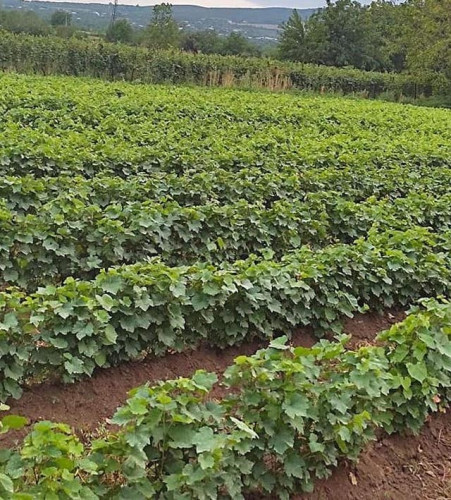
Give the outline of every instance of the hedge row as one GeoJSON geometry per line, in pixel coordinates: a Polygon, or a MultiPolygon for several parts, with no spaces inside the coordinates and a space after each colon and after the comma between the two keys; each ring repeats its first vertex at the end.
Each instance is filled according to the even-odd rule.
{"type": "Polygon", "coordinates": [[[283,90],[290,88],[348,93],[363,92],[371,98],[388,91],[396,97],[403,95],[416,98],[422,95],[429,96],[433,94],[446,95],[451,87],[448,80],[437,73],[421,77],[403,74],[369,72],[348,68],[337,68],[284,62],[266,59],[211,55],[194,55],[185,53],[157,51],[90,40],[63,39],[54,37],[39,37],[0,32],[0,68],[13,71],[32,72],[45,75],[54,74],[97,77],[115,80],[139,81],[150,83],[191,83],[205,85],[239,86],[267,88],[273,90],[283,90]]]}
{"type": "Polygon", "coordinates": [[[30,377],[41,379],[49,372],[69,382],[84,374],[90,376],[95,368],[112,365],[138,357],[145,353],[164,354],[170,349],[182,350],[203,341],[218,346],[237,344],[253,337],[267,338],[279,331],[288,331],[295,326],[310,325],[318,330],[339,329],[343,315],[351,316],[365,306],[376,307],[404,306],[421,297],[449,294],[451,282],[451,233],[433,234],[423,227],[406,231],[391,231],[373,234],[350,245],[336,245],[314,252],[306,248],[288,255],[280,262],[250,259],[219,268],[204,263],[189,267],[169,267],[160,263],[138,264],[103,271],[92,281],[83,281],[70,278],[60,287],[48,286],[29,296],[14,288],[0,293],[0,394],[3,399],[10,395],[19,396],[21,385],[30,377]]]}
{"type": "MultiPolygon", "coordinates": [[[[143,386],[132,391],[126,404],[117,411],[113,420],[120,430],[82,444],[68,426],[43,422],[36,424],[18,451],[4,450],[0,457],[0,492],[3,498],[53,498],[114,499],[137,498],[196,499],[243,499],[246,493],[271,494],[289,500],[290,494],[313,490],[315,479],[327,477],[341,458],[356,460],[367,442],[374,438],[378,428],[388,431],[419,430],[428,414],[448,405],[451,386],[451,303],[428,300],[410,313],[406,320],[378,336],[381,347],[372,346],[353,351],[344,349],[345,339],[338,343],[321,342],[310,349],[285,345],[283,337],[273,341],[269,347],[249,357],[239,356],[226,372],[222,383],[229,392],[222,401],[215,401],[212,390],[217,378],[216,374],[198,371],[190,378],[163,382],[153,387],[143,386]]],[[[25,423],[20,417],[8,416],[3,419],[3,430],[19,427],[25,423]]]]}

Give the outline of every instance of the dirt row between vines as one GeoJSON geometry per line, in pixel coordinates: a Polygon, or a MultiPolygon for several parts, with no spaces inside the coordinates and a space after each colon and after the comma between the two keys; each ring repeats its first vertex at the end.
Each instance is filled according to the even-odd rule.
{"type": "MultiPolygon", "coordinates": [[[[192,351],[127,363],[120,366],[98,371],[94,376],[74,384],[46,383],[28,388],[19,400],[8,402],[12,413],[26,416],[32,424],[40,420],[49,420],[67,423],[80,432],[88,432],[96,428],[113,415],[117,407],[125,402],[128,390],[145,383],[191,375],[196,369],[205,369],[220,374],[240,353],[249,355],[268,344],[262,342],[254,342],[221,350],[205,347],[192,351]]],[[[447,414],[432,417],[419,437],[401,437],[396,435],[384,438],[370,445],[357,465],[342,463],[329,479],[318,482],[314,494],[300,496],[296,499],[326,500],[363,499],[423,499],[438,500],[451,498],[451,418],[447,414]]],[[[353,336],[350,344],[354,347],[371,342],[377,333],[404,318],[403,311],[388,311],[383,314],[369,313],[346,321],[345,331],[353,336]]],[[[312,346],[315,342],[314,336],[307,329],[294,333],[292,340],[293,345],[312,346]]],[[[23,437],[22,433],[0,437],[0,446],[11,446],[23,437]]],[[[221,397],[220,387],[214,396],[221,397]]]]}

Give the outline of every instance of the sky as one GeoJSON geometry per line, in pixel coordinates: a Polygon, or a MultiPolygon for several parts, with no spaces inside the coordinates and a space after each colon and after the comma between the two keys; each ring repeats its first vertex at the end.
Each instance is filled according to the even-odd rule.
{"type": "MultiPolygon", "coordinates": [[[[207,7],[230,7],[245,8],[278,7],[299,8],[297,9],[322,7],[326,5],[326,0],[119,0],[119,4],[138,5],[147,6],[166,1],[174,5],[197,5],[207,7]]],[[[80,3],[109,3],[113,0],[65,0],[80,3]]]]}
{"type": "MultiPolygon", "coordinates": [[[[188,4],[199,5],[207,7],[274,7],[305,8],[317,7],[325,5],[325,0],[193,0],[189,1],[185,0],[173,0],[170,2],[174,5],[181,4],[188,4]]],[[[139,2],[142,5],[155,3],[155,2],[142,0],[139,2]]]]}

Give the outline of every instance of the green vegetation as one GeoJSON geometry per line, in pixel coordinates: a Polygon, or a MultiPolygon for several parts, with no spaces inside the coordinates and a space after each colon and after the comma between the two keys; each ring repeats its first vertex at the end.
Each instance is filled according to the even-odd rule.
{"type": "Polygon", "coordinates": [[[3,30],[7,30],[12,33],[27,33],[33,35],[47,35],[50,33],[50,29],[47,23],[36,14],[33,12],[27,11],[23,12],[19,11],[10,11],[0,10],[0,28],[3,30]]]}
{"type": "MultiPolygon", "coordinates": [[[[221,38],[227,38],[229,34],[238,30],[253,45],[264,46],[270,44],[274,45],[278,35],[278,25],[287,20],[291,12],[289,8],[208,8],[192,5],[172,5],[173,18],[183,29],[185,33],[201,31],[214,31],[221,38]]],[[[25,5],[19,0],[2,0],[1,4],[4,9],[27,10],[33,11],[44,19],[49,19],[55,10],[62,7],[73,13],[73,24],[81,29],[104,34],[110,24],[112,15],[112,7],[107,3],[89,3],[67,2],[59,5],[54,2],[42,0],[28,0],[25,5]]],[[[119,3],[116,19],[127,19],[136,31],[148,25],[153,13],[153,6],[134,5],[119,3]]],[[[301,14],[306,19],[315,9],[300,9],[301,14]]]]}
{"type": "Polygon", "coordinates": [[[153,6],[153,15],[150,23],[141,37],[143,44],[156,49],[164,49],[175,48],[179,45],[181,36],[178,25],[173,18],[171,5],[167,3],[153,6]]]}
{"type": "Polygon", "coordinates": [[[0,31],[0,69],[28,73],[100,77],[106,79],[136,81],[150,83],[193,84],[215,86],[234,86],[264,88],[271,90],[303,89],[322,92],[356,93],[364,97],[375,97],[380,96],[393,100],[401,100],[405,97],[412,98],[449,95],[449,82],[438,77],[434,74],[417,75],[369,72],[348,68],[336,68],[278,61],[269,59],[184,53],[176,51],[154,51],[139,47],[72,38],[66,39],[55,37],[36,37],[22,34],[16,35],[0,31]]]}
{"type": "Polygon", "coordinates": [[[279,58],[335,66],[351,66],[368,70],[400,72],[406,70],[418,74],[433,73],[446,80],[451,81],[451,0],[409,0],[398,4],[382,0],[374,1],[367,6],[353,0],[338,0],[334,2],[328,1],[326,8],[319,10],[304,22],[295,10],[283,27],[279,45],[279,58]]]}
{"type": "Polygon", "coordinates": [[[56,10],[52,15],[50,20],[50,24],[53,26],[70,26],[72,21],[72,15],[70,12],[63,10],[56,10]]]}
{"type": "MultiPolygon", "coordinates": [[[[109,366],[206,344],[220,348],[254,339],[271,341],[270,347],[250,357],[240,356],[224,375],[221,401],[213,401],[216,375],[198,371],[193,377],[136,389],[114,418],[117,427],[80,440],[67,425],[39,421],[20,446],[0,452],[0,497],[7,499],[50,498],[240,498],[249,492],[278,494],[282,499],[295,492],[312,490],[314,479],[325,477],[341,458],[356,459],[363,446],[379,431],[419,430],[428,413],[446,405],[451,383],[451,119],[448,111],[365,100],[213,88],[158,86],[66,77],[3,75],[0,99],[0,402],[20,396],[24,387],[50,379],[71,383],[109,366]],[[359,312],[410,307],[421,301],[406,320],[379,336],[376,345],[347,350],[345,339],[321,341],[311,349],[286,346],[286,337],[301,326],[310,326],[319,339],[328,331],[340,335],[344,318],[359,312]]],[[[4,35],[3,66],[48,73],[63,72],[62,50],[72,50],[71,73],[106,75],[109,50],[122,51],[115,64],[140,53],[146,66],[135,59],[132,79],[174,78],[173,60],[180,58],[178,83],[212,70],[212,61],[235,63],[234,70],[261,76],[262,60],[249,60],[255,67],[241,66],[243,59],[155,52],[124,46],[104,44],[93,67],[90,42],[52,38],[4,35]]],[[[317,86],[329,75],[331,85],[344,85],[344,75],[370,75],[361,71],[289,65],[311,79],[318,69],[317,86]]],[[[0,433],[24,426],[24,419],[9,414],[1,421],[0,433]]]]}
{"type": "Polygon", "coordinates": [[[106,32],[106,37],[105,37],[108,42],[119,43],[128,43],[132,42],[133,38],[133,29],[129,22],[125,19],[117,20],[110,24],[106,32]]]}
{"type": "Polygon", "coordinates": [[[307,245],[316,249],[337,242],[350,242],[379,228],[407,229],[416,226],[430,227],[437,231],[451,230],[451,194],[442,196],[411,194],[394,202],[370,198],[360,203],[337,199],[337,192],[318,192],[301,202],[276,201],[269,209],[261,203],[248,203],[243,201],[221,206],[209,202],[205,205],[184,207],[174,202],[165,203],[131,202],[124,205],[116,203],[103,206],[83,204],[77,200],[73,202],[51,202],[38,208],[37,214],[17,215],[6,210],[0,211],[2,219],[0,226],[3,238],[0,260],[4,278],[10,284],[32,289],[45,283],[58,284],[68,276],[75,275],[86,278],[92,276],[98,269],[143,260],[158,256],[171,265],[192,264],[201,258],[217,264],[246,258],[250,255],[264,256],[268,248],[273,248],[273,257],[278,259],[287,253],[307,245]]]}
{"type": "MultiPolygon", "coordinates": [[[[163,354],[169,349],[181,350],[205,340],[217,346],[231,345],[253,337],[269,338],[275,331],[286,331],[298,325],[311,325],[320,332],[326,329],[338,329],[343,315],[351,316],[365,305],[375,308],[407,305],[423,296],[436,296],[447,292],[451,286],[450,231],[439,236],[420,228],[403,231],[388,231],[373,234],[347,245],[337,244],[315,252],[306,248],[286,254],[281,262],[271,259],[272,252],[263,261],[253,257],[228,265],[197,264],[183,267],[170,267],[160,262],[140,263],[100,272],[93,281],[74,280],[71,276],[60,288],[50,285],[30,295],[12,289],[0,293],[1,323],[3,338],[2,396],[18,395],[21,382],[31,377],[41,377],[50,370],[53,376],[59,372],[67,382],[82,374],[91,374],[96,367],[108,366],[149,353],[163,354]]],[[[86,256],[87,266],[94,257],[86,256]]]]}
{"type": "MultiPolygon", "coordinates": [[[[242,92],[220,89],[157,87],[65,78],[47,78],[1,75],[0,172],[2,176],[30,174],[37,176],[82,175],[89,178],[101,173],[113,174],[127,179],[132,174],[152,174],[163,171],[172,174],[212,173],[219,169],[236,172],[255,167],[259,173],[277,173],[284,167],[284,175],[292,177],[300,172],[305,176],[334,171],[347,169],[374,172],[376,167],[412,167],[414,172],[419,168],[451,166],[451,133],[448,111],[393,106],[369,101],[328,98],[242,92]]],[[[330,186],[325,190],[341,189],[330,186]]],[[[385,176],[384,171],[374,175],[385,176]]]]}
{"type": "MultiPolygon", "coordinates": [[[[249,357],[239,356],[225,374],[222,384],[230,392],[219,403],[211,398],[212,387],[217,381],[217,374],[198,371],[191,378],[165,382],[153,387],[143,386],[132,391],[126,404],[117,411],[112,420],[120,429],[83,444],[67,425],[44,422],[37,423],[18,451],[8,451],[1,454],[0,481],[3,498],[34,498],[38,495],[65,498],[240,498],[247,492],[272,493],[283,499],[300,490],[312,491],[314,479],[326,477],[341,458],[356,459],[365,444],[381,429],[388,431],[410,429],[418,432],[428,413],[446,405],[451,385],[451,303],[430,300],[411,312],[405,321],[378,336],[379,346],[363,347],[355,351],[345,349],[346,338],[333,343],[323,341],[310,349],[286,347],[283,337],[273,341],[269,348],[249,357]]],[[[3,431],[25,425],[21,417],[10,416],[3,418],[3,431]]]]}
{"type": "MultiPolygon", "coordinates": [[[[138,29],[126,16],[112,18],[105,32],[94,34],[97,43],[88,40],[89,32],[77,30],[72,24],[72,12],[54,9],[48,23],[31,11],[0,11],[0,28],[15,33],[25,33],[33,35],[56,35],[62,38],[85,38],[88,46],[82,49],[80,45],[58,46],[50,38],[40,42],[45,45],[29,54],[12,55],[12,68],[22,70],[14,64],[20,61],[29,72],[38,54],[42,62],[42,51],[47,59],[45,68],[33,67],[33,71],[53,72],[57,73],[143,80],[149,82],[184,82],[230,86],[241,82],[243,68],[250,65],[245,84],[284,90],[291,87],[310,88],[321,91],[364,92],[371,97],[382,94],[385,99],[397,100],[402,96],[430,105],[451,106],[451,42],[449,26],[451,22],[451,0],[407,0],[399,4],[384,0],[376,0],[365,6],[354,0],[328,0],[326,7],[313,12],[295,11],[281,26],[277,47],[256,46],[240,31],[229,31],[227,37],[210,29],[198,29],[188,22],[180,23],[174,18],[171,4],[165,3],[153,6],[152,13],[138,29]],[[243,57],[241,61],[208,61],[216,67],[205,72],[205,59],[193,58],[188,69],[186,58],[181,63],[179,50],[194,54],[212,54],[243,57]],[[347,69],[343,72],[320,70],[320,75],[310,66],[304,68],[305,64],[347,69]],[[133,50],[126,51],[123,47],[113,46],[104,51],[101,40],[133,46],[133,50]],[[143,70],[149,61],[157,58],[158,64],[152,68],[154,74],[143,77],[143,70]],[[385,72],[381,75],[349,72],[349,68],[385,72]],[[156,56],[153,51],[170,50],[175,53],[156,56]],[[315,75],[321,79],[312,87],[311,79],[315,75]],[[260,61],[250,61],[253,56],[266,56],[260,61]],[[296,65],[280,62],[285,60],[301,63],[296,65]],[[277,58],[277,62],[266,58],[270,55],[277,58]],[[81,72],[78,59],[83,60],[81,72]],[[55,55],[59,62],[55,68],[55,55]],[[64,60],[66,68],[59,66],[64,60]]],[[[246,31],[250,26],[258,30],[258,25],[237,19],[239,28],[246,31]]]]}

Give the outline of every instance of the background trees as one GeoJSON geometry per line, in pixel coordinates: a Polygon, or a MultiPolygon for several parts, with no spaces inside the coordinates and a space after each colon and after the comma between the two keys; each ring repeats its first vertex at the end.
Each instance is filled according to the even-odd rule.
{"type": "Polygon", "coordinates": [[[401,21],[399,29],[399,37],[396,41],[398,50],[404,50],[406,67],[413,72],[420,73],[433,71],[441,74],[448,79],[451,79],[451,0],[409,0],[401,9],[401,21]]]}
{"type": "Polygon", "coordinates": [[[420,74],[426,72],[437,72],[447,79],[451,79],[451,0],[408,0],[400,5],[384,0],[376,0],[366,7],[353,0],[338,0],[333,3],[328,0],[326,8],[320,10],[304,22],[295,10],[288,22],[281,26],[281,33],[278,46],[278,56],[283,59],[335,66],[353,66],[360,69],[383,71],[401,71],[406,70],[420,74]]]}
{"type": "Polygon", "coordinates": [[[72,15],[69,11],[61,10],[56,10],[52,15],[50,19],[50,24],[53,26],[70,26],[71,24],[72,19],[72,15]]]}
{"type": "Polygon", "coordinates": [[[34,35],[45,35],[50,33],[50,28],[48,24],[36,14],[30,11],[17,11],[13,10],[9,11],[4,10],[0,10],[0,28],[15,33],[26,33],[34,35]]]}
{"type": "Polygon", "coordinates": [[[281,25],[279,41],[271,46],[258,46],[239,32],[232,31],[227,37],[210,29],[193,32],[190,25],[176,23],[170,3],[155,4],[149,25],[143,29],[122,18],[109,25],[105,33],[87,33],[72,23],[72,14],[64,10],[56,10],[49,19],[43,19],[33,12],[24,10],[0,10],[0,29],[18,33],[41,35],[53,34],[66,38],[74,36],[82,37],[103,38],[110,42],[140,45],[153,49],[174,49],[195,53],[250,56],[267,56],[299,62],[330,66],[344,67],[348,66],[360,69],[384,72],[408,72],[420,77],[438,78],[445,85],[451,81],[451,0],[406,0],[398,4],[393,0],[374,0],[370,5],[363,5],[355,0],[327,0],[326,7],[318,10],[305,21],[295,9],[288,21],[281,25]]]}
{"type": "Polygon", "coordinates": [[[161,3],[163,4],[153,6],[153,16],[150,23],[142,35],[142,40],[143,44],[151,48],[162,49],[174,48],[178,47],[181,39],[180,29],[172,15],[172,6],[168,3],[161,3]]]}
{"type": "Polygon", "coordinates": [[[106,33],[106,37],[107,41],[114,42],[130,43],[134,37],[134,32],[133,28],[127,19],[119,19],[110,24],[108,28],[106,33]]]}
{"type": "Polygon", "coordinates": [[[304,22],[296,9],[294,10],[288,21],[281,26],[282,30],[279,40],[279,53],[283,58],[304,62],[308,59],[308,55],[306,53],[306,48],[305,35],[304,22]]]}

